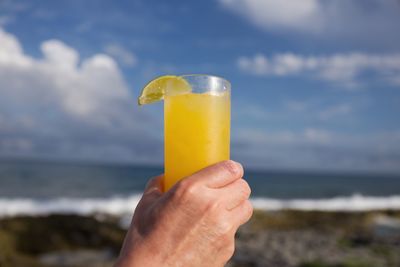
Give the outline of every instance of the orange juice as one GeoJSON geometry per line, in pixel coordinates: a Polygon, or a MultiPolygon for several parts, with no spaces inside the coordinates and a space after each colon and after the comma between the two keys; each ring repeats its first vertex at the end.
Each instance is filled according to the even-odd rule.
{"type": "Polygon", "coordinates": [[[187,93],[183,94],[166,96],[164,98],[164,119],[165,153],[165,168],[164,191],[168,190],[179,180],[205,167],[230,158],[230,91],[223,92],[187,93]]]}

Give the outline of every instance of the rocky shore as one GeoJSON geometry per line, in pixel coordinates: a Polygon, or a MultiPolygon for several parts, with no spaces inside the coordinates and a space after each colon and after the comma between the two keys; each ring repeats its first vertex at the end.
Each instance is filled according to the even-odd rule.
{"type": "Polygon", "coordinates": [[[266,267],[270,266],[289,267],[400,267],[400,212],[341,213],[337,212],[316,212],[282,211],[280,212],[256,212],[251,221],[242,227],[238,233],[236,244],[236,252],[228,267],[266,267]]]}
{"type": "MultiPolygon", "coordinates": [[[[236,240],[236,252],[227,267],[391,267],[400,267],[400,212],[390,211],[353,213],[325,212],[283,211],[272,212],[256,211],[251,221],[239,230],[236,240]]],[[[4,218],[0,220],[0,267],[102,267],[111,266],[120,248],[125,232],[119,225],[119,218],[105,216],[50,215],[37,217],[22,217],[4,218]]]]}

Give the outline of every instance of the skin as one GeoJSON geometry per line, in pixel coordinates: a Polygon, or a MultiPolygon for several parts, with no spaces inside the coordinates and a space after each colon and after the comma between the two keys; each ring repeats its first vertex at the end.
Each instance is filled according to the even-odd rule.
{"type": "Polygon", "coordinates": [[[135,211],[130,228],[127,234],[118,260],[114,267],[181,267],[222,267],[232,257],[234,250],[234,237],[238,227],[248,221],[252,215],[253,209],[248,199],[251,191],[247,182],[243,179],[243,169],[241,165],[233,161],[224,161],[206,168],[180,181],[166,193],[162,194],[162,175],[150,180],[140,201],[135,211]]]}

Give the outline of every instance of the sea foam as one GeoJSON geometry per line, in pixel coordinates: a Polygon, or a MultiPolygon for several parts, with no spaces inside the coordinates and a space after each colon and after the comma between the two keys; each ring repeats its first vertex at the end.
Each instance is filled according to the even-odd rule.
{"type": "Polygon", "coordinates": [[[252,199],[253,206],[258,209],[267,210],[279,210],[286,209],[310,211],[346,211],[350,212],[357,211],[384,210],[400,210],[400,196],[390,196],[382,197],[364,196],[359,194],[355,194],[351,196],[341,197],[337,197],[326,199],[299,199],[283,200],[264,198],[256,198],[252,199]]]}
{"type": "Polygon", "coordinates": [[[43,200],[18,198],[10,199],[0,198],[0,216],[31,215],[42,215],[55,213],[70,214],[70,213],[83,215],[97,213],[104,213],[112,215],[122,215],[132,213],[136,207],[140,199],[141,195],[137,194],[132,196],[124,197],[98,198],[60,198],[43,200]]]}
{"type": "MultiPolygon", "coordinates": [[[[124,197],[118,196],[107,198],[60,198],[40,200],[41,199],[15,198],[0,198],[0,216],[31,215],[43,215],[55,213],[68,214],[79,214],[84,215],[98,213],[102,213],[119,216],[132,214],[140,199],[140,193],[134,195],[124,197]]],[[[355,194],[356,195],[322,199],[291,199],[287,200],[257,197],[250,199],[256,209],[269,210],[277,210],[288,209],[310,211],[346,211],[350,212],[357,211],[382,210],[400,210],[400,196],[374,197],[355,194]]]]}

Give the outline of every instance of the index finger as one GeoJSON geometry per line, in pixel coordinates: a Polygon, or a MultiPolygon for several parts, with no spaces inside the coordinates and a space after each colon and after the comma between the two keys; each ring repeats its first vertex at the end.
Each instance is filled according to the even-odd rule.
{"type": "Polygon", "coordinates": [[[146,185],[144,192],[144,194],[150,194],[155,192],[160,193],[162,193],[164,175],[162,174],[163,175],[159,175],[150,179],[146,185]]]}
{"type": "Polygon", "coordinates": [[[215,164],[205,168],[197,172],[186,178],[186,179],[194,182],[198,182],[204,184],[210,188],[220,188],[225,186],[243,177],[243,169],[242,165],[234,161],[230,160],[226,160],[215,164]]]}

